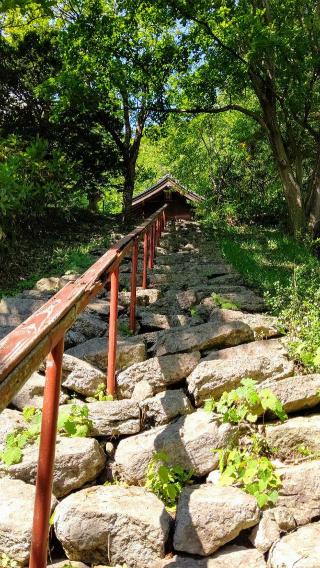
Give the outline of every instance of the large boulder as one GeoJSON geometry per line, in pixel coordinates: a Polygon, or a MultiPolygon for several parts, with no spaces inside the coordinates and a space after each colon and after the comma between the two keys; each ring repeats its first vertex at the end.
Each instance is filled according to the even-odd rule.
{"type": "Polygon", "coordinates": [[[160,562],[151,568],[232,568],[236,566],[238,568],[266,568],[266,563],[262,554],[257,550],[235,545],[227,545],[219,550],[211,556],[204,559],[191,558],[186,556],[177,556],[172,559],[160,562]]]}
{"type": "MultiPolygon", "coordinates": [[[[33,373],[28,380],[19,391],[12,399],[12,403],[17,409],[22,410],[25,406],[29,407],[42,408],[43,404],[43,400],[45,380],[45,376],[41,375],[38,373],[33,373]]],[[[60,394],[60,404],[66,403],[69,397],[65,392],[61,391],[60,394]]]]}
{"type": "MultiPolygon", "coordinates": [[[[110,312],[110,302],[105,299],[98,298],[94,298],[87,306],[84,311],[85,312],[96,315],[101,319],[105,321],[107,320],[110,312]]],[[[124,310],[123,306],[118,306],[118,313],[120,313],[124,310]]]]}
{"type": "Polygon", "coordinates": [[[215,347],[228,347],[251,341],[255,338],[250,327],[239,320],[237,320],[225,323],[220,321],[210,322],[194,326],[162,331],[158,336],[157,340],[154,347],[154,353],[158,356],[186,351],[192,351],[196,350],[201,351],[215,347]]]}
{"type": "Polygon", "coordinates": [[[144,421],[148,421],[157,425],[165,424],[171,421],[176,417],[185,415],[192,412],[193,408],[188,398],[182,389],[177,389],[173,390],[169,390],[158,393],[153,397],[147,398],[140,402],[140,407],[142,411],[142,416],[144,421]]]}
{"type": "MultiPolygon", "coordinates": [[[[20,480],[7,479],[0,479],[0,555],[5,554],[20,567],[28,565],[30,549],[35,494],[35,487],[20,480]]],[[[56,504],[56,499],[52,496],[52,511],[56,504]]]]}
{"type": "Polygon", "coordinates": [[[175,290],[169,290],[164,294],[162,304],[163,306],[169,305],[173,306],[179,311],[184,311],[188,310],[197,303],[197,297],[195,291],[191,289],[181,291],[175,290]]]}
{"type": "Polygon", "coordinates": [[[171,523],[171,519],[162,503],[157,497],[140,487],[127,487],[115,486],[99,486],[88,488],[71,495],[62,501],[56,509],[54,525],[56,534],[70,560],[82,561],[89,564],[120,565],[125,563],[132,568],[148,568],[160,558],[164,557],[164,549],[168,536],[171,523]]]}
{"type": "Polygon", "coordinates": [[[92,396],[96,393],[98,386],[106,381],[105,373],[85,361],[66,353],[63,355],[63,376],[62,383],[64,387],[85,396],[92,396]]]}
{"type": "Polygon", "coordinates": [[[183,314],[176,314],[168,315],[159,313],[155,313],[150,311],[145,311],[143,312],[139,312],[138,319],[142,329],[145,331],[149,331],[165,329],[169,329],[174,327],[178,327],[187,326],[190,322],[191,318],[183,314]]]}
{"type": "Polygon", "coordinates": [[[83,311],[77,318],[71,329],[76,332],[82,334],[86,339],[90,339],[94,337],[101,337],[106,335],[107,330],[107,326],[105,322],[97,315],[83,311]]]}
{"type": "Polygon", "coordinates": [[[260,388],[264,388],[266,386],[271,389],[274,394],[278,397],[287,413],[295,412],[297,411],[314,407],[318,405],[320,401],[320,374],[310,374],[312,375],[292,376],[283,379],[279,381],[275,380],[268,380],[268,383],[262,384],[260,388]]]}
{"type": "Polygon", "coordinates": [[[277,325],[277,318],[269,315],[256,313],[246,313],[232,309],[220,309],[216,308],[210,311],[210,321],[218,320],[226,322],[236,320],[240,320],[249,325],[253,332],[256,340],[265,339],[275,337],[280,335],[277,325]]]}
{"type": "MultiPolygon", "coordinates": [[[[146,306],[151,305],[155,303],[159,300],[161,292],[157,289],[153,288],[146,289],[137,287],[136,292],[136,302],[138,306],[146,306]]],[[[125,306],[129,306],[131,298],[131,292],[121,291],[119,294],[119,301],[125,306]]]]}
{"type": "Polygon", "coordinates": [[[166,426],[160,426],[120,441],[115,454],[115,469],[125,481],[131,484],[140,484],[144,482],[148,465],[154,453],[161,451],[166,453],[171,464],[179,464],[185,468],[193,471],[196,476],[203,476],[218,466],[218,456],[211,450],[225,447],[235,439],[237,430],[229,424],[222,424],[212,420],[210,414],[201,409],[196,412],[180,418],[176,421],[166,426]]]}
{"type": "MultiPolygon", "coordinates": [[[[56,448],[55,462],[53,480],[53,492],[55,496],[59,498],[64,496],[72,491],[81,487],[86,483],[95,480],[105,466],[105,456],[103,451],[99,444],[95,439],[73,437],[75,438],[58,437],[56,448]]],[[[10,466],[6,466],[0,461],[0,478],[7,478],[21,480],[31,484],[35,483],[37,469],[39,448],[38,444],[32,444],[25,447],[23,451],[23,457],[21,462],[10,466]]]]}
{"type": "Polygon", "coordinates": [[[277,454],[282,458],[302,457],[303,451],[313,453],[320,451],[320,416],[318,414],[310,416],[300,416],[292,418],[281,424],[272,424],[266,426],[266,437],[270,446],[277,449],[277,454]],[[299,451],[300,446],[304,447],[299,451]]]}
{"type": "Polygon", "coordinates": [[[151,358],[143,362],[134,364],[125,370],[119,373],[117,380],[118,395],[123,398],[130,398],[136,385],[142,381],[147,381],[152,389],[153,393],[157,393],[165,388],[178,382],[187,377],[197,365],[200,359],[200,352],[194,352],[192,353],[178,354],[151,358]]]}
{"type": "Polygon", "coordinates": [[[174,546],[175,550],[203,556],[208,556],[233,539],[242,531],[257,524],[260,516],[260,511],[255,498],[234,487],[215,487],[210,484],[186,487],[181,494],[177,507],[176,522],[174,536],[174,546]]]}
{"type": "MultiPolygon", "coordinates": [[[[107,338],[94,338],[96,339],[91,339],[73,348],[67,350],[66,353],[73,356],[88,362],[97,367],[104,372],[107,367],[107,338]]],[[[133,338],[131,339],[123,340],[118,340],[117,345],[117,354],[116,361],[117,369],[124,369],[134,364],[146,360],[146,351],[144,343],[140,342],[138,338],[133,338]]]]}
{"type": "Polygon", "coordinates": [[[202,297],[202,304],[212,308],[216,307],[219,303],[212,294],[218,294],[218,296],[222,297],[224,301],[229,302],[236,305],[239,309],[250,312],[261,312],[265,310],[265,303],[263,299],[254,292],[244,286],[238,285],[232,286],[229,284],[219,284],[215,278],[210,285],[209,290],[205,288],[201,288],[197,289],[197,293],[200,298],[202,297]],[[208,293],[210,289],[210,296],[205,297],[208,293]]]}
{"type": "Polygon", "coordinates": [[[297,465],[279,466],[277,470],[281,477],[282,484],[279,490],[279,498],[277,504],[280,507],[285,507],[293,517],[297,525],[303,525],[308,523],[320,516],[320,460],[314,460],[309,462],[305,462],[297,465]]]}
{"type": "Polygon", "coordinates": [[[294,371],[294,367],[293,362],[289,360],[288,352],[279,340],[275,339],[265,341],[258,341],[230,348],[212,352],[203,360],[199,364],[187,379],[189,391],[195,398],[197,404],[199,404],[205,399],[211,396],[215,398],[219,397],[225,391],[230,391],[238,386],[242,378],[249,377],[259,382],[261,382],[271,377],[274,379],[280,379],[292,375],[294,371]]]}
{"type": "Polygon", "coordinates": [[[274,511],[271,509],[263,512],[260,520],[259,524],[254,527],[251,532],[249,538],[255,548],[259,550],[262,553],[266,553],[271,547],[280,537],[280,528],[277,523],[275,518],[274,511]]]}
{"type": "Polygon", "coordinates": [[[300,528],[297,531],[285,536],[275,544],[270,553],[268,565],[271,568],[319,568],[320,548],[320,523],[316,522],[300,528]]]}
{"type": "MultiPolygon", "coordinates": [[[[86,404],[89,411],[89,418],[92,422],[92,427],[89,433],[90,436],[97,437],[128,435],[140,432],[140,411],[138,402],[130,400],[115,400],[113,401],[99,401],[86,404]]],[[[71,405],[60,406],[60,412],[67,414],[71,412],[71,405]]]]}

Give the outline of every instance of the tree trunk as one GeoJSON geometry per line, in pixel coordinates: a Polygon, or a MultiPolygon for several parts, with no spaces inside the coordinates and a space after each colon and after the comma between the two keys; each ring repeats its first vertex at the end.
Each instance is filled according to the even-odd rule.
{"type": "Polygon", "coordinates": [[[255,84],[255,90],[260,102],[263,114],[265,124],[268,134],[270,145],[272,149],[278,171],[280,176],[288,209],[290,226],[293,233],[297,237],[306,231],[306,219],[302,194],[301,187],[296,178],[286,150],[280,128],[277,120],[276,109],[276,104],[272,89],[261,90],[259,85],[255,84]]]}
{"type": "Polygon", "coordinates": [[[131,214],[131,207],[134,188],[135,174],[135,169],[136,161],[128,158],[124,162],[124,177],[123,202],[123,206],[122,213],[123,221],[126,222],[130,220],[131,214]]]}
{"type": "Polygon", "coordinates": [[[307,217],[308,229],[312,236],[316,238],[320,237],[320,180],[318,180],[318,183],[314,186],[309,203],[309,206],[307,212],[307,217]]]}
{"type": "Polygon", "coordinates": [[[97,212],[98,210],[98,203],[100,199],[100,195],[94,194],[90,194],[89,192],[88,199],[89,202],[88,205],[89,210],[93,212],[97,212]]]}

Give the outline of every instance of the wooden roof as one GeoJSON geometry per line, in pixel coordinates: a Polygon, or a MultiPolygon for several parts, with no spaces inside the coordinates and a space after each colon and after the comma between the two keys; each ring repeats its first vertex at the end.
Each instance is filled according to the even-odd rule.
{"type": "Polygon", "coordinates": [[[167,174],[160,179],[152,186],[146,190],[142,192],[133,198],[132,203],[132,208],[134,208],[149,200],[151,198],[165,190],[170,189],[176,191],[184,196],[188,199],[194,202],[198,203],[204,200],[204,198],[196,193],[188,189],[184,186],[177,180],[170,175],[171,174],[167,174]]]}

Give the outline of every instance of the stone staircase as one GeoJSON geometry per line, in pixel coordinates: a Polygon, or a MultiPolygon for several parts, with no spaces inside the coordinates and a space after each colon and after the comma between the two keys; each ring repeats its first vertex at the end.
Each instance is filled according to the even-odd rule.
{"type": "MultiPolygon", "coordinates": [[[[139,568],[223,568],[236,565],[242,568],[320,568],[320,490],[320,421],[318,413],[320,398],[320,375],[298,375],[285,347],[285,339],[279,337],[276,320],[264,313],[263,299],[246,287],[232,267],[226,264],[214,243],[207,239],[197,223],[180,221],[164,233],[157,251],[156,264],[149,276],[149,290],[137,289],[138,333],[133,337],[127,333],[129,296],[130,259],[121,265],[120,317],[117,362],[118,400],[98,401],[93,397],[105,377],[109,302],[106,292],[90,304],[67,335],[63,366],[63,386],[60,400],[62,412],[69,413],[72,404],[87,405],[92,426],[88,438],[58,436],[52,499],[54,518],[50,539],[50,560],[56,568],[93,566],[139,568]],[[264,387],[268,386],[281,401],[290,418],[283,424],[271,419],[262,426],[263,434],[270,445],[277,448],[275,463],[282,480],[279,499],[273,508],[260,510],[255,499],[237,487],[221,487],[217,483],[218,456],[211,450],[226,447],[239,435],[238,426],[220,422],[202,408],[204,399],[236,388],[244,377],[251,377],[264,387]],[[194,482],[183,490],[175,513],[168,512],[161,501],[144,487],[149,463],[156,452],[165,452],[170,464],[192,470],[194,482]],[[301,446],[311,452],[308,459],[296,450],[301,446]]],[[[28,562],[31,533],[38,446],[35,442],[24,447],[22,461],[8,467],[0,461],[0,566],[25,566],[28,562]]],[[[76,277],[70,275],[59,279],[42,279],[34,289],[0,303],[0,320],[6,332],[26,317],[69,279],[76,277]]],[[[31,377],[0,417],[0,452],[8,433],[26,426],[21,410],[27,406],[41,407],[44,384],[43,367],[31,377]]]]}

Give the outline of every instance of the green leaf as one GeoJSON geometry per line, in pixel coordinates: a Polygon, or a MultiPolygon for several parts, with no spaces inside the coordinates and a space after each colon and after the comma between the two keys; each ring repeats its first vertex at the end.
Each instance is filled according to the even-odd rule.
{"type": "Polygon", "coordinates": [[[259,493],[255,494],[256,499],[258,504],[260,508],[263,508],[268,502],[269,498],[268,494],[264,493],[259,493]]]}
{"type": "Polygon", "coordinates": [[[215,401],[212,399],[208,399],[204,401],[204,410],[207,412],[212,412],[215,408],[215,401]]]}
{"type": "Polygon", "coordinates": [[[22,458],[22,452],[20,448],[16,446],[12,446],[7,448],[1,453],[1,460],[8,466],[9,466],[20,463],[20,462],[22,458]]]}
{"type": "Polygon", "coordinates": [[[246,418],[249,422],[254,423],[257,421],[258,416],[255,414],[253,414],[249,412],[246,416],[246,418]]]}
{"type": "Polygon", "coordinates": [[[158,469],[158,473],[160,481],[163,483],[164,483],[168,482],[169,478],[169,471],[167,467],[163,465],[160,465],[158,469]]]}
{"type": "Polygon", "coordinates": [[[277,491],[273,491],[269,493],[268,496],[269,501],[273,504],[277,504],[275,503],[277,502],[279,497],[279,493],[277,491]]]}

